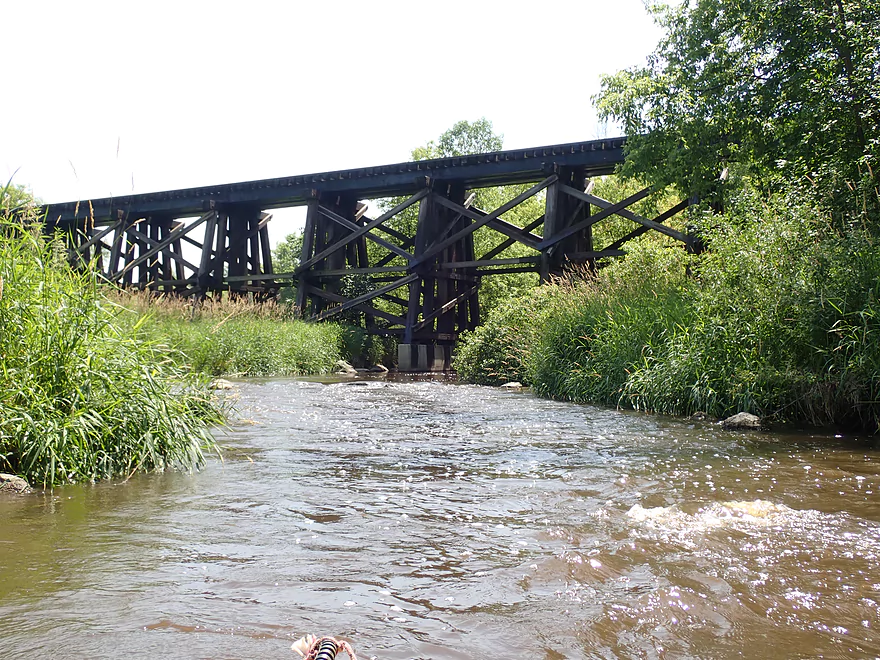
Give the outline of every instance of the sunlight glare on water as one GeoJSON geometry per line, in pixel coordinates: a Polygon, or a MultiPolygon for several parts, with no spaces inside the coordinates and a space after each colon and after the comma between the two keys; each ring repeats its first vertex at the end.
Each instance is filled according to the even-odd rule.
{"type": "Polygon", "coordinates": [[[826,436],[727,433],[716,426],[538,399],[523,393],[429,381],[332,382],[274,380],[237,383],[237,420],[222,439],[226,456],[195,475],[165,474],[0,500],[0,652],[5,658],[164,656],[176,658],[294,658],[289,643],[305,633],[343,636],[363,658],[564,658],[873,656],[880,654],[880,515],[876,451],[826,436]]]}

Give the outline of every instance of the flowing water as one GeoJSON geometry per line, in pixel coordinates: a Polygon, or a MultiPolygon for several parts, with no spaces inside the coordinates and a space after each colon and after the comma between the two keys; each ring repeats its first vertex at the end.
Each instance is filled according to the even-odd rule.
{"type": "Polygon", "coordinates": [[[527,394],[430,381],[337,383],[275,380],[238,384],[238,420],[222,439],[226,455],[197,474],[148,475],[117,483],[62,488],[50,493],[0,499],[0,658],[295,658],[289,643],[306,632],[346,637],[362,658],[620,658],[873,657],[880,654],[880,453],[829,435],[733,434],[712,425],[541,400],[527,394]]]}

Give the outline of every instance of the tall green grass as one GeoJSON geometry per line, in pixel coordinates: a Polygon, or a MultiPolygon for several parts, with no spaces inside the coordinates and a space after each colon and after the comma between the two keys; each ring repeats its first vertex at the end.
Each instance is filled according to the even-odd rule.
{"type": "Polygon", "coordinates": [[[216,448],[208,426],[222,421],[222,412],[211,399],[206,381],[180,367],[173,350],[131,337],[129,324],[120,322],[118,308],[104,297],[93,272],[70,269],[63,244],[45,238],[34,223],[1,215],[0,220],[0,446],[0,470],[21,474],[33,484],[49,487],[72,482],[89,481],[175,467],[192,470],[204,461],[203,451],[216,448]]]}
{"type": "Polygon", "coordinates": [[[136,293],[118,292],[114,300],[127,311],[127,322],[136,328],[135,335],[176,348],[180,366],[215,376],[294,376],[320,374],[331,371],[342,356],[341,349],[344,343],[343,328],[337,325],[307,323],[298,319],[290,305],[271,302],[255,303],[246,299],[231,299],[205,300],[194,307],[191,301],[185,299],[151,295],[145,292],[136,293]]]}
{"type": "Polygon", "coordinates": [[[629,246],[629,255],[601,270],[597,276],[556,282],[492,314],[484,327],[467,337],[457,352],[456,368],[465,380],[494,384],[515,373],[541,395],[579,402],[597,402],[656,412],[686,414],[701,411],[720,417],[743,410],[776,419],[815,425],[837,425],[877,432],[880,413],[880,244],[869,226],[842,226],[808,204],[795,191],[766,198],[747,188],[730,204],[725,215],[696,218],[711,249],[697,258],[648,235],[629,246]],[[510,373],[497,365],[515,365],[510,373]]]}

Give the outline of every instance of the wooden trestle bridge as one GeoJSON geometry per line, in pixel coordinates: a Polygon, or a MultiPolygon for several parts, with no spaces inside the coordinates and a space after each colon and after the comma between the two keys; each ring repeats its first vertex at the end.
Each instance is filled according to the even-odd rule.
{"type": "Polygon", "coordinates": [[[282,286],[296,286],[296,304],[305,318],[322,320],[352,309],[365,314],[369,331],[400,336],[400,369],[433,370],[448,368],[451,348],[459,333],[480,323],[479,284],[482,277],[515,272],[538,272],[543,280],[560,273],[568,265],[621,255],[624,243],[652,229],[692,247],[694,238],[663,223],[687,207],[686,200],[651,220],[627,208],[650,194],[648,188],[615,203],[590,194],[589,178],[610,173],[623,161],[624,138],[617,138],[162,192],[48,205],[42,209],[48,229],[66,232],[73,262],[94,262],[107,281],[125,286],[198,297],[223,292],[272,298],[282,286]],[[305,205],[307,212],[300,266],[293,273],[277,273],[273,268],[268,230],[272,209],[305,205]],[[494,186],[531,183],[535,184],[492,211],[471,207],[470,190],[494,186]],[[593,245],[593,225],[616,214],[633,222],[633,231],[608,246],[593,245]],[[543,191],[544,213],[522,228],[503,219],[504,214],[543,191]],[[502,242],[484,254],[475,254],[474,231],[485,227],[502,235],[502,242]],[[364,200],[404,196],[405,200],[377,217],[366,218],[364,200]],[[389,221],[416,204],[419,216],[414,234],[389,226],[389,221]],[[342,278],[363,275],[373,288],[359,295],[346,296],[342,278]],[[499,258],[501,252],[518,242],[535,252],[531,257],[499,258]],[[368,253],[367,240],[380,246],[368,253]],[[380,309],[373,304],[379,299],[387,302],[380,309]]]}

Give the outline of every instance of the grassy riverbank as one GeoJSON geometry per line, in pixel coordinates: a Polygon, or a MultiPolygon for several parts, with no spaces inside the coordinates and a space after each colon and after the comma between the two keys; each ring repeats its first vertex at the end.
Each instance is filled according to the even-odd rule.
{"type": "Polygon", "coordinates": [[[502,306],[460,345],[455,364],[461,378],[487,384],[519,379],[531,385],[538,394],[565,400],[602,403],[649,411],[687,415],[700,410],[719,417],[742,410],[779,420],[817,425],[835,425],[877,432],[880,419],[880,251],[876,237],[862,225],[834,222],[794,193],[763,198],[755,191],[744,191],[722,216],[696,217],[710,249],[697,258],[654,237],[645,237],[626,257],[602,269],[596,277],[554,283],[502,306]]]}
{"type": "Polygon", "coordinates": [[[194,306],[188,299],[149,296],[149,294],[118,292],[113,299],[124,311],[124,317],[137,336],[167,345],[176,350],[180,366],[215,376],[292,376],[319,374],[331,371],[342,356],[345,334],[343,327],[333,324],[311,324],[298,320],[288,305],[271,302],[256,304],[245,299],[233,300],[205,301],[194,306]]]}
{"type": "Polygon", "coordinates": [[[179,356],[169,347],[131,337],[131,326],[121,318],[119,309],[104,296],[93,273],[76,271],[67,266],[65,249],[22,221],[0,215],[0,471],[19,474],[35,485],[50,486],[129,475],[137,471],[155,471],[173,467],[191,469],[203,463],[203,451],[216,448],[208,426],[222,421],[222,413],[210,395],[206,379],[181,367],[179,356]]]}

